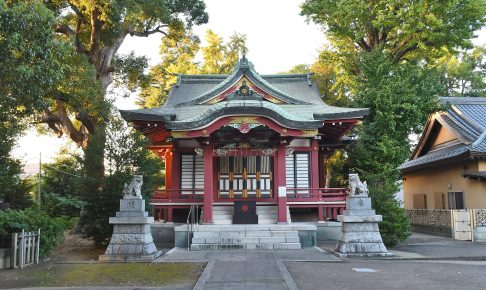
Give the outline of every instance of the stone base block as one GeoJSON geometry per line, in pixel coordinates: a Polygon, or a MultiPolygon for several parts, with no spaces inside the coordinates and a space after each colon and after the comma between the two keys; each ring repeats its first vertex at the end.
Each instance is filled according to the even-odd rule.
{"type": "Polygon", "coordinates": [[[153,243],[152,235],[149,233],[145,233],[147,234],[112,234],[111,241],[110,239],[110,244],[146,244],[153,243]]]}
{"type": "Polygon", "coordinates": [[[346,208],[349,209],[366,209],[371,210],[371,198],[370,198],[367,196],[348,196],[346,203],[346,208]]]}
{"type": "Polygon", "coordinates": [[[375,257],[389,257],[393,256],[393,254],[388,252],[384,253],[340,253],[335,250],[331,253],[334,255],[340,258],[356,258],[375,257]]]}
{"type": "Polygon", "coordinates": [[[136,212],[145,211],[145,200],[144,200],[140,198],[124,198],[120,200],[120,211],[126,212],[129,211],[134,211],[136,212]]]}
{"type": "Polygon", "coordinates": [[[112,224],[139,224],[137,225],[144,224],[150,224],[154,222],[154,218],[152,217],[110,217],[109,219],[109,223],[112,224]]]}
{"type": "Polygon", "coordinates": [[[377,223],[343,223],[342,226],[342,232],[379,232],[379,228],[377,223]]]}
{"type": "Polygon", "coordinates": [[[365,209],[347,209],[343,211],[343,215],[348,216],[375,216],[376,214],[375,210],[365,209]]]}
{"type": "Polygon", "coordinates": [[[364,242],[348,242],[338,241],[337,247],[336,247],[335,251],[340,253],[347,254],[351,254],[380,253],[386,253],[388,252],[386,248],[383,243],[377,242],[368,243],[364,242]]]}
{"type": "Polygon", "coordinates": [[[142,256],[147,255],[151,255],[157,252],[157,250],[154,244],[153,243],[145,244],[114,244],[110,243],[106,250],[105,255],[140,255],[142,256]]]}
{"type": "Polygon", "coordinates": [[[343,232],[340,239],[343,243],[378,243],[382,244],[382,238],[379,232],[377,231],[375,232],[343,232]]]}
{"type": "Polygon", "coordinates": [[[151,233],[151,226],[150,224],[130,225],[125,225],[116,224],[113,228],[113,234],[146,234],[151,233]]]}
{"type": "Polygon", "coordinates": [[[120,212],[116,212],[116,217],[118,218],[129,217],[148,217],[148,212],[136,211],[124,211],[120,212]]]}
{"type": "Polygon", "coordinates": [[[382,221],[382,217],[381,215],[367,216],[354,216],[342,215],[338,215],[337,220],[344,223],[365,223],[380,222],[382,221]]]}
{"type": "Polygon", "coordinates": [[[102,262],[150,262],[161,256],[162,252],[160,251],[156,251],[155,253],[148,255],[111,255],[107,254],[99,256],[99,261],[102,262]]]}

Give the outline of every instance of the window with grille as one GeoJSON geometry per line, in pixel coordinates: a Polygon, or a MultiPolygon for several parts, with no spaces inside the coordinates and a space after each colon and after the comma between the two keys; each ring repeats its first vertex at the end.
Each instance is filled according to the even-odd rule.
{"type": "Polygon", "coordinates": [[[448,195],[449,209],[464,209],[464,203],[463,196],[463,192],[448,192],[448,195]]]}

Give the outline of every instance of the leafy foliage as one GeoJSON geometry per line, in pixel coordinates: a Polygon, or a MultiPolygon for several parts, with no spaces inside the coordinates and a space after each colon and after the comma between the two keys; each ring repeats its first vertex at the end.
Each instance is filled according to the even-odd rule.
{"type": "Polygon", "coordinates": [[[441,55],[447,50],[453,51],[459,48],[469,48],[473,46],[471,40],[474,36],[474,31],[479,29],[486,23],[486,2],[482,0],[415,1],[393,0],[365,1],[355,0],[308,0],[303,3],[301,13],[316,23],[323,25],[333,45],[341,51],[363,51],[370,52],[379,50],[387,53],[394,62],[416,58],[434,58],[441,55]]]}
{"type": "Polygon", "coordinates": [[[106,155],[107,168],[110,174],[104,178],[103,191],[99,194],[91,194],[85,195],[85,201],[89,204],[84,209],[79,221],[85,235],[94,239],[96,245],[100,246],[104,245],[108,242],[112,232],[112,227],[108,222],[108,218],[115,215],[119,208],[119,199],[122,198],[122,192],[125,183],[130,181],[132,175],[137,174],[143,175],[144,181],[142,188],[142,194],[145,199],[149,199],[154,190],[163,184],[162,173],[162,164],[157,156],[148,149],[149,144],[145,137],[126,125],[125,121],[121,119],[118,113],[113,110],[111,114],[112,118],[107,130],[106,155]]]}
{"type": "Polygon", "coordinates": [[[38,1],[16,3],[9,6],[4,0],[0,0],[0,137],[0,189],[0,197],[11,203],[15,207],[23,207],[27,205],[25,196],[28,191],[28,185],[20,180],[21,166],[19,161],[11,157],[11,152],[17,140],[27,125],[25,119],[31,116],[34,111],[46,107],[42,95],[47,91],[51,91],[56,82],[62,77],[62,64],[60,60],[66,54],[66,48],[64,43],[54,38],[52,27],[55,19],[53,14],[38,1]]]}
{"type": "Polygon", "coordinates": [[[410,154],[409,134],[414,133],[420,133],[423,125],[429,114],[438,108],[437,96],[441,90],[436,71],[423,67],[417,63],[407,63],[395,64],[390,57],[379,52],[374,53],[361,53],[359,62],[360,74],[357,79],[357,94],[353,97],[357,106],[369,108],[370,112],[359,129],[359,139],[352,148],[353,164],[362,175],[373,175],[378,174],[384,178],[394,181],[399,179],[398,167],[410,154]]]}
{"type": "MultiPolygon", "coordinates": [[[[356,132],[358,141],[349,148],[349,166],[355,168],[370,185],[370,191],[376,211],[385,217],[381,229],[384,240],[391,245],[403,240],[410,233],[408,222],[393,195],[397,188],[396,182],[399,178],[398,166],[409,156],[411,144],[409,134],[420,132],[429,114],[438,108],[436,97],[443,93],[479,95],[483,89],[482,53],[475,49],[473,57],[466,54],[453,59],[459,50],[471,48],[474,32],[483,26],[486,20],[486,0],[408,1],[401,0],[387,1],[308,0],[303,3],[301,14],[324,28],[331,45],[323,49],[316,64],[310,68],[315,73],[314,78],[326,102],[330,104],[370,108],[370,112],[356,132]]],[[[337,160],[331,158],[327,167],[339,175],[348,167],[337,160]]]]}
{"type": "Polygon", "coordinates": [[[16,232],[21,232],[22,230],[29,231],[35,231],[40,228],[41,229],[40,252],[40,256],[43,257],[48,256],[52,250],[58,243],[62,241],[64,231],[69,222],[62,218],[51,218],[44,212],[35,207],[22,210],[9,209],[5,211],[0,211],[0,235],[4,235],[16,232]]]}
{"type": "Polygon", "coordinates": [[[396,183],[389,180],[382,181],[380,176],[378,180],[370,176],[368,176],[370,194],[372,197],[372,205],[376,212],[384,217],[379,226],[383,241],[388,246],[395,246],[409,237],[412,230],[410,223],[404,209],[400,206],[400,202],[393,197],[397,191],[396,183]]]}
{"type": "Polygon", "coordinates": [[[457,96],[482,97],[486,96],[486,47],[475,47],[472,51],[466,51],[461,53],[457,56],[449,54],[446,55],[437,60],[436,65],[441,74],[441,81],[444,87],[444,95],[449,96],[457,96]]]}
{"type": "Polygon", "coordinates": [[[236,33],[230,37],[229,41],[225,43],[221,37],[209,29],[206,33],[206,39],[208,46],[201,48],[199,39],[189,30],[169,30],[169,37],[163,38],[160,53],[162,57],[162,62],[151,68],[149,75],[150,80],[149,84],[143,87],[137,104],[142,107],[156,107],[162,105],[165,101],[172,85],[176,83],[178,74],[228,74],[238,60],[238,53],[246,50],[246,36],[236,33]],[[195,59],[198,52],[202,52],[203,60],[201,64],[197,63],[195,59]]]}

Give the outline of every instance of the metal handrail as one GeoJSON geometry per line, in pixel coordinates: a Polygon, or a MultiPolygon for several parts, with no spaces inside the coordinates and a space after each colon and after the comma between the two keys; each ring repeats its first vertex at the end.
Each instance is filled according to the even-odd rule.
{"type": "Polygon", "coordinates": [[[191,241],[192,239],[194,230],[198,224],[198,212],[199,212],[197,203],[196,205],[192,204],[190,208],[187,218],[186,222],[187,226],[187,242],[188,252],[190,249],[191,241]]]}

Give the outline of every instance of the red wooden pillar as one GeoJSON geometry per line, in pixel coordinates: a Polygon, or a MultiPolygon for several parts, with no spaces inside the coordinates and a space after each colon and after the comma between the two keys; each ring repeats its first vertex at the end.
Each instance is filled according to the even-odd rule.
{"type": "Polygon", "coordinates": [[[324,170],[325,172],[324,163],[324,155],[319,149],[318,151],[318,158],[319,182],[319,188],[324,188],[325,186],[325,179],[324,170]]]}
{"type": "Polygon", "coordinates": [[[172,165],[173,167],[172,156],[173,156],[172,149],[167,149],[165,153],[165,188],[168,189],[172,189],[172,165]]]}
{"type": "Polygon", "coordinates": [[[213,144],[206,144],[204,147],[203,157],[204,159],[204,196],[203,223],[213,223],[213,193],[214,189],[213,176],[214,175],[213,168],[213,144]]]}
{"type": "Polygon", "coordinates": [[[278,173],[275,179],[275,187],[277,188],[278,208],[278,223],[287,223],[287,208],[286,185],[286,166],[285,162],[286,156],[286,148],[283,144],[278,148],[276,157],[277,161],[277,166],[274,171],[278,172],[278,173]]]}
{"type": "Polygon", "coordinates": [[[173,210],[172,206],[168,206],[167,209],[167,223],[173,223],[173,210]]]}
{"type": "MultiPolygon", "coordinates": [[[[310,161],[311,168],[311,172],[310,170],[311,176],[311,188],[319,188],[319,175],[320,177],[319,170],[319,153],[318,148],[319,150],[317,139],[316,141],[315,139],[311,141],[311,148],[310,155],[311,163],[310,161]]],[[[314,191],[311,193],[315,194],[318,194],[318,191],[314,191]]]]}
{"type": "Polygon", "coordinates": [[[324,222],[324,210],[325,210],[322,206],[318,206],[318,222],[324,222]]]}
{"type": "Polygon", "coordinates": [[[180,188],[181,162],[179,149],[177,146],[173,145],[171,153],[172,153],[171,160],[171,172],[170,176],[171,180],[170,186],[171,184],[171,191],[169,192],[171,200],[173,197],[175,193],[177,195],[181,193],[179,192],[180,188]]]}

